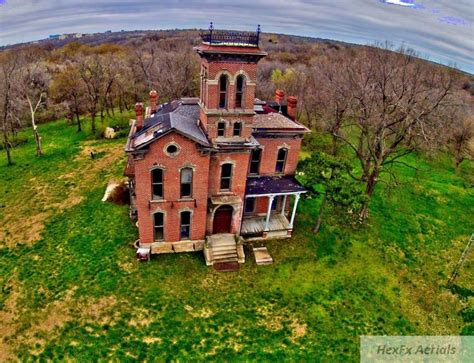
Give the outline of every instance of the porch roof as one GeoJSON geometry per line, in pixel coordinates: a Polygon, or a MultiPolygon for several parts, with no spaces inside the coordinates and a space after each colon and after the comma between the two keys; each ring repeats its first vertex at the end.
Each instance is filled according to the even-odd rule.
{"type": "Polygon", "coordinates": [[[276,194],[283,194],[302,193],[306,192],[306,191],[293,176],[262,176],[258,177],[251,177],[247,178],[246,193],[247,196],[261,195],[276,194]]]}

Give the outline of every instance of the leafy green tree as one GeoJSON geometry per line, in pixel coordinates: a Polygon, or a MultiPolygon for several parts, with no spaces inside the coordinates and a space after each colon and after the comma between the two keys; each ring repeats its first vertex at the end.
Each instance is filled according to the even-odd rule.
{"type": "Polygon", "coordinates": [[[353,211],[358,211],[364,204],[366,197],[358,182],[355,181],[352,176],[352,167],[346,162],[337,157],[320,152],[314,152],[311,156],[301,161],[298,166],[297,178],[308,190],[310,195],[323,196],[319,212],[318,218],[313,230],[316,234],[320,229],[325,208],[328,203],[334,207],[344,211],[347,216],[352,218],[358,214],[353,211]]]}

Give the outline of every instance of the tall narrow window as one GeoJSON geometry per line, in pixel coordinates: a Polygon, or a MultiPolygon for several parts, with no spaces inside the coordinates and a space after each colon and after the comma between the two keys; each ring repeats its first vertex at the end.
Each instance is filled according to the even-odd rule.
{"type": "Polygon", "coordinates": [[[236,93],[235,108],[243,108],[243,98],[245,83],[245,78],[242,74],[237,77],[236,84],[236,93]]]}
{"type": "Polygon", "coordinates": [[[286,160],[288,151],[286,148],[282,148],[278,151],[276,164],[275,171],[278,173],[283,173],[284,171],[286,160]]]}
{"type": "Polygon", "coordinates": [[[226,126],[225,122],[218,122],[217,127],[217,134],[218,138],[220,135],[221,137],[225,136],[225,130],[226,126]]]}
{"type": "Polygon", "coordinates": [[[180,238],[181,240],[190,239],[191,216],[191,211],[184,211],[180,213],[180,238]]]}
{"type": "Polygon", "coordinates": [[[158,212],[153,215],[154,221],[154,240],[156,241],[160,241],[164,239],[164,214],[160,212],[158,212]]]}
{"type": "Polygon", "coordinates": [[[181,198],[190,197],[192,196],[192,186],[193,172],[192,168],[185,168],[181,169],[181,198]]]}
{"type": "Polygon", "coordinates": [[[233,126],[233,136],[239,136],[241,135],[242,123],[240,122],[235,122],[233,126]]]}
{"type": "Polygon", "coordinates": [[[271,210],[274,211],[276,210],[280,203],[280,196],[275,196],[277,197],[274,197],[271,207],[271,210]]]}
{"type": "Polygon", "coordinates": [[[227,106],[227,97],[228,81],[228,77],[225,75],[221,75],[219,79],[219,108],[226,108],[227,106]]]}
{"type": "Polygon", "coordinates": [[[223,190],[230,190],[231,186],[232,170],[232,164],[223,164],[221,168],[221,174],[220,189],[223,190]]]}
{"type": "Polygon", "coordinates": [[[246,198],[245,203],[245,213],[249,214],[254,212],[255,208],[255,203],[256,199],[253,197],[249,197],[251,198],[246,198]]]}
{"type": "Polygon", "coordinates": [[[249,174],[250,174],[254,175],[259,174],[259,170],[261,157],[262,149],[254,149],[251,154],[250,167],[249,174]]]}
{"type": "Polygon", "coordinates": [[[161,169],[154,169],[151,171],[152,185],[152,199],[162,199],[163,197],[163,170],[161,169]]]}

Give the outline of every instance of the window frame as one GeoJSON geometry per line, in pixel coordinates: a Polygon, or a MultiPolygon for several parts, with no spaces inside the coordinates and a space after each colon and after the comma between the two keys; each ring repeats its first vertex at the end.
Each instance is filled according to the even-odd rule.
{"type": "Polygon", "coordinates": [[[193,186],[194,172],[193,168],[189,167],[182,167],[180,171],[180,198],[183,199],[187,198],[192,199],[193,195],[193,186]],[[183,172],[189,170],[190,170],[191,174],[191,180],[192,181],[183,183],[183,172]],[[189,185],[189,195],[184,195],[183,192],[183,185],[189,185]]]}
{"type": "Polygon", "coordinates": [[[218,89],[219,93],[218,91],[219,96],[218,101],[218,108],[221,109],[227,109],[228,105],[228,96],[229,82],[229,78],[226,74],[222,74],[219,76],[218,89]],[[223,99],[224,103],[222,105],[222,101],[223,99]],[[222,86],[225,85],[224,87],[222,86]]]}
{"type": "Polygon", "coordinates": [[[226,126],[226,122],[224,121],[219,121],[217,124],[217,137],[225,137],[226,126]],[[218,127],[220,126],[223,126],[223,128],[218,127]]]}
{"type": "Polygon", "coordinates": [[[165,218],[165,213],[161,212],[162,211],[158,211],[154,213],[153,214],[153,240],[156,241],[162,241],[164,240],[164,236],[165,230],[164,232],[165,218]],[[156,223],[156,217],[157,215],[161,215],[162,217],[161,225],[156,223]],[[161,229],[161,238],[158,239],[157,236],[157,229],[161,229]]]}
{"type": "Polygon", "coordinates": [[[180,240],[190,240],[191,238],[191,234],[192,216],[192,212],[187,210],[185,210],[180,212],[180,231],[179,229],[180,240]],[[189,223],[185,224],[183,224],[183,215],[184,213],[188,213],[189,215],[189,223]],[[182,230],[183,232],[183,227],[186,228],[187,228],[187,237],[186,235],[183,239],[182,230]]]}
{"type": "Polygon", "coordinates": [[[284,147],[278,149],[276,162],[275,167],[275,173],[282,174],[284,174],[287,160],[288,156],[288,148],[284,147]],[[284,151],[285,153],[285,155],[283,159],[280,159],[280,152],[281,152],[284,151]],[[281,170],[278,170],[278,165],[281,164],[281,170]]]}
{"type": "Polygon", "coordinates": [[[220,176],[220,191],[230,191],[232,187],[232,183],[233,171],[234,165],[231,163],[225,163],[221,165],[220,176]],[[224,167],[227,167],[225,166],[230,166],[229,176],[223,176],[224,167]],[[228,188],[223,188],[223,182],[224,180],[228,180],[228,188]]]}
{"type": "Polygon", "coordinates": [[[236,121],[238,122],[234,122],[233,127],[233,129],[232,133],[233,137],[237,137],[241,136],[242,130],[242,126],[243,126],[241,121],[236,121]],[[238,133],[236,135],[236,131],[237,129],[238,133]],[[236,125],[238,125],[238,128],[236,128],[236,125]]]}
{"type": "Polygon", "coordinates": [[[249,165],[249,175],[259,175],[260,173],[260,168],[262,156],[263,149],[261,148],[257,148],[252,150],[249,165]],[[254,160],[254,152],[257,152],[255,151],[259,151],[259,156],[258,161],[256,160],[254,160]],[[257,164],[257,170],[256,172],[252,172],[252,164],[253,166],[256,162],[257,164]]]}
{"type": "Polygon", "coordinates": [[[244,214],[253,214],[255,212],[256,204],[256,197],[250,197],[245,199],[244,214]],[[248,210],[248,201],[251,200],[252,200],[252,206],[251,210],[248,210]]]}
{"type": "Polygon", "coordinates": [[[244,108],[244,93],[246,81],[246,77],[242,74],[239,74],[236,78],[235,86],[236,90],[235,99],[235,108],[239,108],[240,109],[244,108]],[[243,81],[242,82],[240,89],[239,88],[239,80],[243,81]]]}
{"type": "Polygon", "coordinates": [[[163,200],[164,198],[164,170],[161,168],[153,168],[151,171],[151,194],[152,200],[163,200]],[[161,175],[161,182],[155,182],[154,179],[154,175],[156,171],[160,171],[161,175]],[[154,190],[155,185],[161,185],[161,195],[156,195],[155,197],[154,190]]]}

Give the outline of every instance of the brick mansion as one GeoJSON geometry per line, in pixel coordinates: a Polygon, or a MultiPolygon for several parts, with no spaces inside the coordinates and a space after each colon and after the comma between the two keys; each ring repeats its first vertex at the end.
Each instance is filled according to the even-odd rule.
{"type": "Polygon", "coordinates": [[[131,202],[131,214],[137,218],[139,231],[139,247],[153,254],[198,251],[203,251],[207,265],[232,261],[242,263],[245,257],[242,245],[244,240],[291,237],[299,199],[304,190],[294,177],[303,136],[310,131],[296,120],[297,98],[290,96],[286,97],[283,91],[277,89],[274,100],[261,100],[256,98],[257,76],[257,63],[268,54],[259,47],[259,33],[215,31],[212,27],[201,35],[202,43],[194,49],[200,57],[200,98],[185,98],[158,105],[156,91],[151,91],[149,108],[138,102],[135,107],[136,117],[133,121],[125,149],[129,159],[124,173],[129,179],[131,202]]]}

